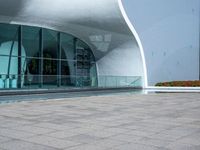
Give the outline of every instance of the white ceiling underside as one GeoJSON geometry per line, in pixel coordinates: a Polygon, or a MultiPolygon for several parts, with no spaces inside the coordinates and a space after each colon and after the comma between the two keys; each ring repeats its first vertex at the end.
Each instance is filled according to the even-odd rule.
{"type": "Polygon", "coordinates": [[[94,52],[95,56],[97,60],[103,57],[106,53],[124,43],[133,38],[132,34],[129,29],[123,17],[119,8],[117,0],[75,0],[27,0],[0,0],[0,22],[4,22],[14,24],[19,24],[35,26],[43,27],[52,29],[68,33],[78,37],[90,45],[94,52]]]}

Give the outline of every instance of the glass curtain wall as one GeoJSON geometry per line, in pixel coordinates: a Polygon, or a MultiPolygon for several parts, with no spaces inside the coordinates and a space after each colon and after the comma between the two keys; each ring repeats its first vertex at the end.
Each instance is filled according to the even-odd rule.
{"type": "Polygon", "coordinates": [[[27,88],[46,88],[67,87],[71,88],[82,87],[93,87],[97,86],[97,81],[96,66],[94,57],[92,52],[88,45],[83,42],[79,39],[71,35],[42,28],[25,26],[4,24],[0,24],[0,89],[27,88]]]}
{"type": "Polygon", "coordinates": [[[40,56],[39,58],[40,48],[40,29],[38,28],[30,27],[26,27],[26,26],[22,28],[22,45],[25,50],[25,60],[23,67],[25,71],[25,82],[23,83],[23,87],[38,87],[39,85],[40,78],[39,69],[39,63],[41,60],[40,56]]]}
{"type": "Polygon", "coordinates": [[[17,88],[17,84],[18,76],[17,77],[18,71],[18,37],[19,39],[18,30],[18,26],[12,25],[6,25],[0,24],[0,87],[1,89],[6,88],[17,88]]]}
{"type": "Polygon", "coordinates": [[[59,53],[58,46],[58,35],[59,33],[50,30],[44,29],[43,32],[43,67],[42,71],[43,79],[43,85],[44,87],[57,86],[57,80],[58,62],[59,61],[58,54],[59,53]]]}

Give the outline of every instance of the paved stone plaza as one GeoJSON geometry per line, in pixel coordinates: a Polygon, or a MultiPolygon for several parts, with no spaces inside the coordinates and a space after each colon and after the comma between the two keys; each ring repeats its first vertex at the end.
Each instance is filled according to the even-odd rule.
{"type": "Polygon", "coordinates": [[[14,103],[4,104],[0,104],[0,150],[200,150],[200,94],[195,94],[189,93],[185,94],[151,94],[147,95],[133,94],[129,94],[97,96],[71,98],[53,99],[48,101],[44,100],[14,103]]]}

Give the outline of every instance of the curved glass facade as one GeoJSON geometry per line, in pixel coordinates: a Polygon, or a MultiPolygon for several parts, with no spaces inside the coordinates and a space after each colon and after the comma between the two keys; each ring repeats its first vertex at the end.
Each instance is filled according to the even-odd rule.
{"type": "Polygon", "coordinates": [[[0,24],[0,89],[27,88],[44,88],[67,87],[93,87],[97,86],[97,80],[96,65],[94,56],[89,46],[79,39],[71,35],[43,28],[26,26],[5,24],[0,24]]]}

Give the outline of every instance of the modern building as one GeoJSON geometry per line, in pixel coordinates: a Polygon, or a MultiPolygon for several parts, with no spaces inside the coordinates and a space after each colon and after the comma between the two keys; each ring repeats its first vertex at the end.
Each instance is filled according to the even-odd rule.
{"type": "Polygon", "coordinates": [[[179,12],[178,3],[182,4],[182,0],[168,1],[168,2],[156,0],[153,3],[146,0],[79,0],[68,1],[64,0],[5,0],[0,0],[0,89],[19,89],[52,88],[94,88],[99,87],[103,88],[112,87],[146,87],[157,82],[178,79],[199,79],[199,12],[199,4],[198,0],[194,0],[191,2],[184,0],[184,5],[180,5],[180,12],[187,13],[180,16],[176,16],[165,20],[167,11],[172,15],[179,12]],[[180,24],[176,25],[177,22],[184,23],[186,17],[187,23],[184,28],[180,24]],[[145,3],[150,3],[153,5],[145,5],[145,3]],[[155,6],[161,8],[155,10],[155,6]],[[183,38],[184,34],[189,37],[183,38]],[[164,6],[168,6],[165,11],[164,6]],[[170,32],[174,32],[172,37],[170,32]],[[190,26],[194,25],[194,29],[190,26]]]}

